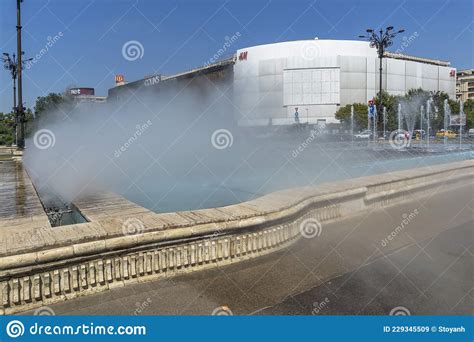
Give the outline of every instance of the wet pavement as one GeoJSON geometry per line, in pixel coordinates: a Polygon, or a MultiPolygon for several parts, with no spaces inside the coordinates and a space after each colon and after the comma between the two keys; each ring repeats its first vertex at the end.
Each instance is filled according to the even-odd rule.
{"type": "Polygon", "coordinates": [[[262,315],[361,314],[388,315],[392,309],[405,310],[414,315],[447,314],[469,315],[473,313],[473,213],[472,182],[462,186],[438,193],[431,197],[386,208],[350,216],[343,220],[324,224],[320,235],[310,239],[302,238],[289,248],[255,259],[228,266],[192,273],[184,273],[176,277],[129,285],[93,295],[70,300],[49,306],[59,315],[210,315],[216,309],[230,310],[234,315],[258,314],[262,315]],[[401,230],[395,230],[409,213],[412,220],[401,230]]]}
{"type": "Polygon", "coordinates": [[[35,189],[26,171],[23,167],[21,161],[11,160],[0,160],[0,228],[5,226],[18,225],[34,221],[41,222],[49,226],[49,222],[35,189]]]}
{"type": "Polygon", "coordinates": [[[472,244],[474,221],[470,221],[440,234],[433,238],[394,252],[360,268],[304,292],[289,296],[283,302],[259,311],[259,315],[385,315],[393,310],[413,315],[474,315],[474,300],[473,251],[472,244]]]}

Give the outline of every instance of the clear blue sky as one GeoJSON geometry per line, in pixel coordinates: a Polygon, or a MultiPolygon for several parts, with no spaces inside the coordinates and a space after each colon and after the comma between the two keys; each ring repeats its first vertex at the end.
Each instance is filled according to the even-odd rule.
{"type": "MultiPolygon", "coordinates": [[[[241,37],[230,47],[231,52],[242,47],[278,41],[313,38],[317,36],[321,39],[355,39],[369,27],[375,28],[385,25],[405,28],[406,32],[396,40],[392,50],[399,48],[404,36],[408,37],[416,32],[418,36],[403,52],[408,54],[451,61],[452,65],[458,69],[473,68],[473,22],[474,12],[473,0],[397,1],[393,0],[341,1],[330,0],[320,1],[271,0],[235,1],[188,0],[184,1],[132,0],[25,0],[23,4],[23,49],[30,58],[40,53],[47,43],[49,38],[62,33],[62,37],[42,55],[24,75],[24,98],[26,106],[33,107],[36,97],[51,92],[61,92],[69,85],[97,88],[96,95],[106,95],[108,89],[114,85],[114,74],[124,74],[127,81],[139,79],[155,70],[163,74],[170,74],[204,64],[224,45],[225,39],[240,31],[241,37]],[[122,46],[129,40],[138,40],[144,47],[143,58],[128,62],[122,55],[122,46]]],[[[14,52],[16,48],[15,29],[16,21],[15,0],[0,0],[0,52],[14,52]]],[[[9,111],[12,105],[11,80],[6,70],[0,72],[0,111],[9,111]]]]}

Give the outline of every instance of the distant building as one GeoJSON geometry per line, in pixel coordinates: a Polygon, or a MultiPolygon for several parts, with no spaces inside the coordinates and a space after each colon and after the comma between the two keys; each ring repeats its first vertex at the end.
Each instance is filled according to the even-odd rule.
{"type": "Polygon", "coordinates": [[[474,99],[474,69],[468,69],[464,70],[457,71],[456,92],[456,97],[458,100],[465,101],[469,99],[474,99]]]}
{"type": "MultiPolygon", "coordinates": [[[[295,112],[298,107],[298,120],[321,125],[340,122],[334,116],[340,106],[353,103],[366,103],[377,95],[379,86],[379,63],[376,50],[363,41],[312,39],[274,43],[238,49],[233,57],[225,59],[185,72],[170,76],[152,75],[136,81],[124,83],[122,76],[118,79],[122,82],[108,91],[108,102],[118,102],[139,94],[156,96],[169,90],[178,93],[184,88],[191,87],[204,95],[210,84],[211,91],[221,82],[231,85],[225,88],[227,98],[232,101],[231,110],[236,121],[241,125],[247,126],[276,125],[292,125],[295,121],[295,112]]],[[[404,95],[411,89],[420,88],[429,91],[442,91],[447,93],[451,99],[456,99],[456,69],[451,67],[450,62],[386,52],[383,59],[383,90],[393,95],[404,95]]]]}
{"type": "MultiPolygon", "coordinates": [[[[295,123],[295,112],[297,107],[300,114],[299,121],[319,124],[338,123],[335,114],[339,107],[354,103],[366,103],[377,95],[379,88],[379,61],[376,49],[370,47],[369,42],[346,40],[330,40],[312,39],[275,43],[244,48],[237,50],[237,58],[234,68],[234,103],[241,115],[239,124],[252,126],[268,124],[269,120],[275,125],[285,125],[295,123]]],[[[393,95],[404,95],[411,89],[420,88],[427,91],[442,91],[448,94],[450,98],[455,99],[456,69],[451,67],[448,61],[410,56],[403,54],[386,52],[383,59],[382,89],[393,95]]]]}
{"type": "Polygon", "coordinates": [[[225,83],[232,81],[233,71],[234,57],[226,59],[187,71],[171,75],[166,76],[158,74],[149,75],[140,80],[129,82],[125,82],[123,75],[117,75],[115,79],[116,81],[116,86],[108,90],[108,101],[111,102],[121,101],[135,95],[140,95],[149,96],[158,95],[167,89],[174,89],[177,93],[186,88],[193,89],[204,97],[209,88],[214,89],[220,82],[225,83]]]}
{"type": "Polygon", "coordinates": [[[95,89],[93,88],[87,88],[81,87],[83,88],[70,88],[66,90],[67,95],[71,97],[75,102],[80,103],[85,103],[83,102],[92,103],[102,103],[106,102],[107,98],[103,96],[95,96],[95,89]]]}

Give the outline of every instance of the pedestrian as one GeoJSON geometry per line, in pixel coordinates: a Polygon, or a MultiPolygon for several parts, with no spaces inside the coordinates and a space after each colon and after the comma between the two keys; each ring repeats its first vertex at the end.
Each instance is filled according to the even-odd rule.
{"type": "Polygon", "coordinates": [[[296,124],[297,123],[301,122],[299,120],[298,106],[297,108],[296,106],[294,116],[296,124]]]}

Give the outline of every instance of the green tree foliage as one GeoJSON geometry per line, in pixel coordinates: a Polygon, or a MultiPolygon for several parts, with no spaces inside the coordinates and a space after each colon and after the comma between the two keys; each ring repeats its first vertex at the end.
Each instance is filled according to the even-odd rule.
{"type": "Polygon", "coordinates": [[[37,119],[45,116],[61,109],[66,111],[72,103],[72,101],[69,97],[59,93],[51,93],[46,96],[41,96],[37,98],[34,110],[35,118],[37,119]]]}
{"type": "MultiPolygon", "coordinates": [[[[398,103],[399,100],[398,97],[390,95],[386,92],[382,90],[382,103],[386,110],[386,131],[390,131],[394,130],[398,128],[398,121],[397,117],[398,103]]],[[[379,130],[383,129],[383,110],[381,113],[377,113],[377,126],[379,130]]],[[[376,108],[379,108],[379,98],[377,97],[374,101],[376,108]]]]}
{"type": "MultiPolygon", "coordinates": [[[[389,132],[398,129],[398,104],[402,103],[402,112],[415,113],[416,117],[415,124],[415,129],[420,129],[420,107],[423,105],[426,111],[427,100],[432,98],[431,111],[431,118],[430,125],[432,129],[432,133],[444,127],[444,100],[447,99],[453,115],[459,114],[459,102],[451,100],[446,92],[429,92],[421,89],[410,89],[405,96],[398,96],[390,95],[384,91],[382,93],[382,103],[386,110],[386,130],[389,132]]],[[[355,127],[360,130],[367,127],[367,105],[358,103],[354,104],[355,116],[355,127]]],[[[474,120],[474,101],[470,99],[464,103],[464,112],[466,116],[466,129],[473,128],[474,120]]],[[[336,113],[336,117],[345,127],[350,127],[350,111],[351,105],[340,107],[336,113]]],[[[380,132],[383,126],[383,117],[382,113],[378,113],[377,118],[377,127],[380,132]]],[[[379,100],[377,96],[374,100],[378,109],[379,100]]],[[[405,122],[402,118],[402,127],[406,128],[405,122]]]]}
{"type": "Polygon", "coordinates": [[[0,113],[0,145],[11,145],[13,142],[14,137],[13,133],[14,127],[14,117],[12,113],[4,114],[5,113],[0,113]]]}
{"type": "Polygon", "coordinates": [[[51,93],[46,96],[41,96],[36,99],[34,110],[34,115],[31,110],[27,111],[26,116],[28,122],[27,129],[27,133],[28,135],[35,131],[40,120],[46,121],[50,119],[63,118],[72,110],[73,106],[73,102],[70,97],[60,93],[51,93]]]}
{"type": "MultiPolygon", "coordinates": [[[[363,129],[367,128],[367,115],[368,107],[366,104],[358,103],[353,104],[354,108],[354,131],[356,132],[363,129]]],[[[351,105],[345,105],[347,106],[340,107],[334,116],[349,130],[351,126],[351,105]]]]}
{"type": "Polygon", "coordinates": [[[466,127],[467,129],[472,128],[474,128],[474,100],[472,99],[468,99],[468,100],[464,102],[464,111],[466,118],[466,127]]]}

